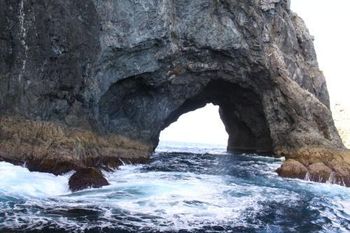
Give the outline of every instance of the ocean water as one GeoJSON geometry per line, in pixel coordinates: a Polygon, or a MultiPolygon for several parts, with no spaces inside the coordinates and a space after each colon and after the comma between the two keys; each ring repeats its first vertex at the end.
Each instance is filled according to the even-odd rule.
{"type": "Polygon", "coordinates": [[[274,171],[283,163],[281,159],[260,156],[253,154],[227,154],[223,146],[212,145],[163,143],[152,156],[151,163],[144,165],[135,165],[127,164],[114,172],[104,173],[112,185],[99,189],[90,189],[74,193],[69,192],[67,184],[70,174],[59,176],[42,173],[30,172],[25,168],[0,161],[0,232],[148,232],[259,232],[263,233],[294,232],[350,232],[350,188],[334,185],[279,178],[274,171]]]}

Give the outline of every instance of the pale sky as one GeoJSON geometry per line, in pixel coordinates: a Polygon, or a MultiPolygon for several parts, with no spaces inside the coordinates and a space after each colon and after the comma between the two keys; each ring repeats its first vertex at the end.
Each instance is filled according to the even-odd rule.
{"type": "Polygon", "coordinates": [[[350,106],[350,89],[349,91],[350,81],[349,69],[350,67],[350,14],[350,0],[292,0],[291,9],[303,18],[311,33],[315,38],[315,45],[319,64],[321,69],[325,74],[332,103],[339,102],[344,102],[350,106]]]}
{"type": "Polygon", "coordinates": [[[222,144],[226,145],[228,137],[223,124],[220,118],[218,111],[218,107],[211,104],[207,104],[204,108],[198,109],[195,111],[190,112],[181,116],[176,122],[172,123],[169,127],[162,131],[161,135],[160,140],[168,141],[189,142],[203,143],[214,144],[222,144]]]}
{"type": "MultiPolygon", "coordinates": [[[[291,0],[292,4],[291,9],[304,19],[311,33],[315,38],[315,45],[320,68],[325,74],[331,98],[331,104],[340,103],[344,105],[350,106],[350,77],[348,69],[350,69],[350,6],[350,0],[291,0]]],[[[202,142],[203,143],[227,144],[227,135],[218,113],[218,107],[210,104],[204,108],[182,115],[179,120],[171,125],[161,133],[160,140],[169,141],[202,142]]]]}

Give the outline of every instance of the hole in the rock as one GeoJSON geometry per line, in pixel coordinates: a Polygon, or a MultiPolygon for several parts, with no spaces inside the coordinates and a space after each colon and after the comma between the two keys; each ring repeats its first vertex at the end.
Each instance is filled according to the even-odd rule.
{"type": "Polygon", "coordinates": [[[216,79],[200,85],[174,85],[168,82],[161,86],[155,86],[144,78],[126,79],[112,86],[109,90],[100,100],[100,118],[106,132],[118,134],[147,143],[155,150],[160,140],[167,140],[189,142],[198,142],[214,144],[226,144],[227,150],[231,152],[242,151],[265,153],[272,151],[272,142],[262,102],[261,93],[257,93],[253,87],[247,87],[242,84],[231,83],[222,79],[216,79]],[[212,103],[219,107],[220,111],[216,108],[213,119],[208,118],[211,114],[207,111],[201,112],[200,108],[208,103],[212,103]],[[193,120],[184,120],[188,125],[180,122],[194,114],[193,120]],[[216,133],[216,128],[228,133],[228,141],[226,133],[216,133]],[[170,133],[174,127],[176,133],[170,133]],[[226,135],[225,139],[219,135],[226,135]],[[163,131],[161,138],[158,136],[163,131]]]}
{"type": "Polygon", "coordinates": [[[160,139],[160,144],[171,143],[191,143],[210,144],[221,145],[226,146],[228,139],[228,135],[219,114],[219,107],[212,104],[207,104],[206,106],[187,113],[180,116],[178,120],[170,125],[161,132],[160,139]]]}

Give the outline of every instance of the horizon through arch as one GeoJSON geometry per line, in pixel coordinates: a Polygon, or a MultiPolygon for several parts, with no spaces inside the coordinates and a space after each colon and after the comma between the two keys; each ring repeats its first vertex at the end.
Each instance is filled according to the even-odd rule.
{"type": "Polygon", "coordinates": [[[170,125],[161,132],[160,137],[160,142],[170,142],[197,143],[206,144],[221,145],[226,146],[228,141],[228,134],[222,121],[219,114],[219,106],[214,105],[211,103],[207,103],[204,107],[191,111],[180,116],[178,120],[170,125]]]}

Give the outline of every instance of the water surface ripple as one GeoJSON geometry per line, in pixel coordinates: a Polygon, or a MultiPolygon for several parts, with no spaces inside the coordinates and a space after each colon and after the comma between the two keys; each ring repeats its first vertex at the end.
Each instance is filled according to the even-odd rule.
{"type": "Polygon", "coordinates": [[[281,160],[252,154],[228,154],[221,148],[183,145],[179,147],[163,146],[153,155],[150,165],[126,165],[112,173],[104,173],[112,185],[99,189],[90,189],[75,193],[68,192],[67,183],[70,173],[63,176],[32,172],[22,167],[15,166],[0,161],[0,232],[262,232],[350,232],[350,189],[334,185],[279,178],[274,171],[281,165],[281,160]]]}

